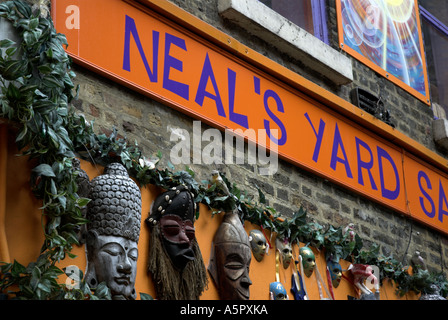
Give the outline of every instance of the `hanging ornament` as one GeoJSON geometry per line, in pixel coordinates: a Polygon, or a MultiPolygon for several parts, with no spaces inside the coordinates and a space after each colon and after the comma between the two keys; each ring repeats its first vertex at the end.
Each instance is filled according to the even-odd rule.
{"type": "Polygon", "coordinates": [[[295,257],[294,252],[293,250],[294,264],[293,273],[291,279],[291,292],[293,293],[295,301],[296,300],[308,300],[307,294],[306,291],[305,284],[303,281],[301,274],[303,274],[303,269],[302,258],[299,254],[298,259],[298,261],[295,257]],[[298,271],[297,266],[298,265],[300,265],[301,271],[301,272],[298,271]]]}
{"type": "Polygon", "coordinates": [[[350,270],[354,278],[354,286],[360,290],[360,300],[380,300],[379,293],[379,284],[377,279],[373,272],[372,266],[365,264],[351,264],[348,270],[350,270]],[[372,292],[364,283],[366,280],[371,282],[373,281],[375,285],[375,293],[372,292]]]}
{"type": "Polygon", "coordinates": [[[315,256],[312,250],[308,247],[301,247],[299,251],[301,257],[302,263],[304,270],[305,276],[309,277],[312,275],[316,265],[315,258],[315,256]]]}
{"type": "Polygon", "coordinates": [[[292,249],[291,245],[288,240],[289,239],[283,238],[285,239],[277,237],[276,240],[276,247],[279,252],[280,252],[281,256],[282,264],[284,269],[287,269],[290,265],[292,258],[292,249]]]}
{"type": "Polygon", "coordinates": [[[330,258],[327,261],[327,269],[329,276],[330,277],[328,281],[334,288],[338,287],[341,281],[342,275],[342,268],[339,262],[335,261],[330,258]]]}
{"type": "Polygon", "coordinates": [[[194,225],[197,206],[194,200],[194,195],[186,185],[178,185],[160,194],[151,205],[149,217],[145,221],[151,232],[149,244],[149,258],[148,269],[153,276],[158,299],[163,300],[197,300],[205,289],[208,283],[206,270],[198,242],[196,238],[194,225]]]}
{"type": "Polygon", "coordinates": [[[270,284],[269,288],[270,294],[270,299],[273,300],[289,300],[289,296],[287,294],[286,290],[283,285],[280,281],[279,267],[280,263],[280,251],[276,250],[275,262],[276,264],[276,281],[271,283],[270,284]]]}
{"type": "Polygon", "coordinates": [[[214,236],[212,244],[212,249],[210,253],[210,260],[208,268],[209,273],[218,290],[219,297],[223,300],[248,300],[250,296],[250,286],[252,282],[249,276],[249,272],[252,255],[251,252],[249,238],[245,230],[237,211],[226,212],[220,225],[214,236]]]}
{"type": "Polygon", "coordinates": [[[270,299],[273,300],[289,300],[289,297],[286,290],[281,282],[272,282],[269,287],[270,293],[270,299]]]}
{"type": "Polygon", "coordinates": [[[267,240],[263,233],[260,230],[254,229],[250,231],[249,235],[249,239],[251,246],[251,248],[253,255],[258,262],[262,261],[267,251],[267,240]]]}
{"type": "Polygon", "coordinates": [[[316,277],[320,299],[321,300],[334,300],[334,297],[331,295],[324,282],[318,268],[316,267],[315,269],[316,273],[316,277]],[[323,287],[327,295],[327,297],[326,299],[323,295],[322,288],[323,287]]]}

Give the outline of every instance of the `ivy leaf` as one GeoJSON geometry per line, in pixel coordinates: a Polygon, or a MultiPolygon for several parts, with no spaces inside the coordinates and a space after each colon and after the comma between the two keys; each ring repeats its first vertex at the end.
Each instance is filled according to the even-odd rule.
{"type": "Polygon", "coordinates": [[[16,43],[13,41],[9,39],[4,39],[0,41],[0,48],[8,48],[14,46],[16,43]]]}
{"type": "Polygon", "coordinates": [[[262,204],[266,204],[266,200],[265,196],[262,192],[260,188],[257,185],[256,187],[258,191],[259,197],[259,202],[262,204]]]}
{"type": "Polygon", "coordinates": [[[51,166],[47,164],[44,163],[39,165],[32,170],[32,172],[37,174],[37,175],[49,177],[56,177],[56,176],[51,166]]]}
{"type": "Polygon", "coordinates": [[[141,300],[153,300],[153,297],[151,295],[144,293],[140,293],[140,296],[141,300]]]}
{"type": "Polygon", "coordinates": [[[34,29],[38,27],[39,23],[39,18],[34,18],[30,20],[29,23],[29,29],[34,29]]]}
{"type": "Polygon", "coordinates": [[[14,5],[15,5],[20,14],[26,18],[31,18],[29,17],[33,14],[32,13],[30,6],[26,4],[19,1],[14,1],[14,5]]]}

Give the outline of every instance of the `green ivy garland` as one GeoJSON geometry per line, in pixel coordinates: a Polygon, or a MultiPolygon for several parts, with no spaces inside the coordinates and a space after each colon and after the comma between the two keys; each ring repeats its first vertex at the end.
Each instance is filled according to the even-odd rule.
{"type": "MultiPolygon", "coordinates": [[[[192,170],[174,171],[174,167],[168,164],[168,168],[161,169],[156,166],[161,153],[156,160],[144,158],[137,144],[129,145],[125,139],[118,138],[116,129],[109,135],[95,135],[92,123],[87,123],[83,116],[76,114],[70,103],[76,96],[77,90],[72,81],[75,75],[71,68],[71,60],[62,47],[68,45],[64,35],[56,33],[51,18],[46,18],[33,11],[28,3],[20,0],[12,0],[0,4],[0,17],[9,20],[19,35],[22,42],[16,43],[8,39],[0,40],[0,76],[1,87],[0,100],[0,117],[8,119],[18,127],[16,142],[19,149],[35,163],[30,179],[32,189],[36,197],[42,200],[42,212],[46,219],[44,229],[45,239],[39,258],[25,267],[16,261],[9,263],[0,262],[0,291],[14,294],[17,299],[110,299],[110,292],[103,283],[93,293],[87,284],[82,280],[79,289],[75,290],[57,282],[57,277],[65,273],[55,265],[68,256],[72,258],[71,247],[78,244],[77,233],[81,225],[86,223],[80,211],[90,201],[77,195],[76,177],[78,173],[71,162],[76,156],[101,164],[120,161],[141,186],[152,184],[166,189],[181,183],[188,185],[195,195],[195,201],[207,205],[213,214],[238,208],[242,221],[248,221],[288,239],[294,243],[302,242],[321,250],[337,259],[346,259],[355,262],[379,266],[381,279],[387,278],[396,282],[400,296],[412,290],[417,293],[428,291],[431,284],[436,284],[441,290],[441,295],[448,296],[448,282],[443,274],[433,274],[423,269],[412,275],[407,272],[407,268],[394,258],[380,255],[378,245],[374,244],[366,251],[360,237],[356,236],[355,241],[348,241],[341,227],[330,226],[326,228],[318,223],[308,221],[306,212],[302,207],[291,218],[283,219],[275,209],[267,205],[263,192],[259,189],[258,200],[239,189],[221,174],[231,194],[223,193],[217,185],[206,181],[198,183],[192,170]]],[[[149,299],[149,295],[141,293],[141,299],[149,299]]]]}

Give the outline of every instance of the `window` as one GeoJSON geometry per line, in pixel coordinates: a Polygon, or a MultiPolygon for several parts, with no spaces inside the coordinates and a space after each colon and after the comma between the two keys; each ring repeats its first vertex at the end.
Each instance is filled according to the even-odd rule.
{"type": "Polygon", "coordinates": [[[325,0],[232,0],[218,0],[217,3],[219,15],[276,47],[280,51],[300,61],[304,65],[321,74],[327,79],[337,85],[347,84],[353,81],[353,72],[351,59],[329,45],[327,28],[325,0]],[[279,14],[276,10],[284,12],[279,14]],[[288,13],[290,18],[285,17],[288,13]],[[285,10],[284,5],[288,5],[285,10]],[[307,31],[311,28],[312,32],[307,31]]]}
{"type": "Polygon", "coordinates": [[[285,0],[258,0],[292,22],[308,32],[312,34],[327,44],[329,44],[326,17],[325,0],[303,0],[299,1],[285,0]]]}
{"type": "Polygon", "coordinates": [[[424,0],[419,0],[420,8],[420,13],[423,19],[421,19],[423,36],[424,39],[429,78],[432,101],[437,103],[444,109],[445,113],[444,118],[448,116],[448,66],[446,62],[448,49],[448,2],[444,1],[424,0]]]}

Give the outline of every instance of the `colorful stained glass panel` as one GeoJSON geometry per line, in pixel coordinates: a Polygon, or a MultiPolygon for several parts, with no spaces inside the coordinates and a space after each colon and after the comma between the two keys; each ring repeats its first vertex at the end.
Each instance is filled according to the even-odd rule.
{"type": "Polygon", "coordinates": [[[429,97],[426,65],[417,6],[416,1],[412,0],[337,0],[339,35],[340,47],[379,73],[388,78],[425,102],[429,104],[429,97]]]}

